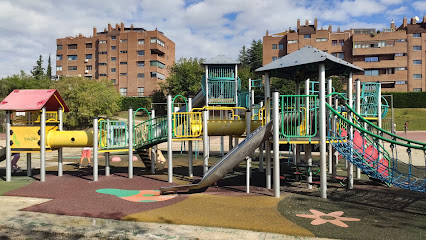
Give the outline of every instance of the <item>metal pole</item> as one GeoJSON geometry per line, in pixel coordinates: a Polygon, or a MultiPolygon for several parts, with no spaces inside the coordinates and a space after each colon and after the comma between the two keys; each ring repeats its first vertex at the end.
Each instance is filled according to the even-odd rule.
{"type": "Polygon", "coordinates": [[[203,109],[203,150],[203,175],[205,175],[208,169],[209,150],[208,133],[208,111],[207,109],[203,109]]]}
{"type": "MultiPolygon", "coordinates": [[[[188,173],[189,177],[193,177],[193,145],[193,141],[188,141],[188,150],[189,158],[188,169],[188,173]]],[[[191,112],[192,110],[192,98],[188,98],[188,112],[191,112]]],[[[191,124],[191,122],[188,123],[191,124]]],[[[190,122],[190,119],[189,120],[190,122]]]]}
{"type": "Polygon", "coordinates": [[[281,197],[280,196],[280,171],[279,150],[279,92],[273,92],[273,139],[274,161],[274,196],[277,198],[281,197]]]}
{"type": "Polygon", "coordinates": [[[131,180],[133,177],[133,111],[132,107],[130,107],[128,113],[128,133],[129,131],[128,137],[129,135],[128,142],[128,176],[131,180]]]}
{"type": "MultiPolygon", "coordinates": [[[[339,154],[337,150],[336,149],[332,150],[334,151],[332,165],[332,177],[335,178],[336,176],[337,168],[336,170],[338,159],[338,154],[339,154]]],[[[334,133],[336,133],[337,131],[337,116],[336,114],[333,118],[333,129],[334,133]]],[[[338,99],[336,96],[334,99],[334,108],[337,112],[338,108],[338,99]]],[[[336,137],[336,134],[333,136],[336,137]]]]}
{"type": "MultiPolygon", "coordinates": [[[[223,158],[224,155],[224,136],[221,136],[220,139],[220,153],[223,158]]],[[[224,111],[222,110],[220,110],[220,120],[223,120],[224,116],[223,117],[224,111]]]]}
{"type": "MultiPolygon", "coordinates": [[[[251,167],[252,159],[250,155],[248,155],[246,159],[246,192],[249,193],[250,191],[250,183],[251,171],[251,167]]],[[[251,130],[251,112],[252,111],[248,110],[246,112],[246,136],[248,136],[250,134],[251,130]]]]}
{"type": "MultiPolygon", "coordinates": [[[[171,95],[168,95],[167,98],[167,113],[168,133],[168,182],[171,183],[173,182],[173,169],[172,156],[173,152],[172,149],[172,137],[173,139],[172,130],[172,115],[173,111],[172,106],[172,99],[171,95]]],[[[206,91],[207,93],[207,88],[206,91]]]]}
{"type": "Polygon", "coordinates": [[[208,80],[209,72],[208,65],[205,65],[205,83],[206,81],[205,90],[205,98],[206,98],[205,102],[206,106],[209,106],[209,85],[208,80]]]}
{"type": "MultiPolygon", "coordinates": [[[[264,162],[263,155],[264,157],[263,151],[264,153],[264,148],[265,144],[263,142],[261,145],[260,143],[259,150],[259,172],[264,172],[264,162]]],[[[260,102],[260,108],[264,107],[263,106],[263,102],[264,101],[260,102]]],[[[259,108],[259,112],[260,114],[260,110],[259,108]]],[[[263,119],[258,119],[261,120],[263,119]]]]}
{"type": "Polygon", "coordinates": [[[6,182],[10,182],[11,180],[11,174],[12,170],[11,161],[11,134],[10,136],[11,130],[11,111],[7,110],[9,111],[6,111],[6,182]]]}
{"type": "Polygon", "coordinates": [[[376,125],[380,128],[382,128],[382,107],[381,100],[382,96],[381,91],[381,85],[379,82],[378,87],[378,100],[377,98],[378,110],[377,112],[378,116],[378,125],[376,125]]]}
{"type": "Polygon", "coordinates": [[[105,176],[110,176],[110,154],[109,152],[105,152],[105,156],[104,154],[105,160],[105,176]]]}
{"type": "Polygon", "coordinates": [[[98,181],[98,129],[99,131],[98,124],[98,119],[99,118],[95,117],[93,119],[93,163],[94,161],[93,168],[93,181],[98,181]]]}
{"type": "Polygon", "coordinates": [[[309,78],[305,80],[305,85],[304,94],[307,96],[305,100],[306,108],[306,135],[310,135],[310,101],[309,97],[310,93],[310,80],[309,78]]]}
{"type": "MultiPolygon", "coordinates": [[[[264,92],[265,106],[265,122],[268,123],[270,119],[270,81],[269,72],[265,72],[264,76],[265,76],[264,92]]],[[[266,169],[266,186],[267,190],[272,188],[271,179],[271,145],[268,139],[265,143],[265,149],[266,169]]]]}
{"type": "Polygon", "coordinates": [[[31,159],[31,153],[27,153],[27,176],[30,177],[32,176],[32,172],[31,159]]]}
{"type": "MultiPolygon", "coordinates": [[[[360,82],[361,83],[360,79],[357,78],[355,81],[356,87],[356,111],[359,115],[361,112],[360,104],[361,98],[360,100],[361,86],[360,82]]],[[[361,169],[357,167],[356,170],[356,178],[359,179],[361,178],[361,169]]]]}
{"type": "Polygon", "coordinates": [[[312,189],[312,159],[311,144],[305,144],[305,161],[308,165],[308,185],[308,189],[312,189]]]}
{"type": "MultiPolygon", "coordinates": [[[[155,172],[155,166],[157,159],[157,145],[155,145],[152,147],[151,156],[151,173],[154,174],[155,172]]],[[[156,116],[156,114],[155,109],[151,109],[151,126],[153,126],[154,125],[156,120],[154,120],[156,116]]],[[[156,130],[157,126],[156,124],[155,127],[153,130],[152,128],[152,136],[150,137],[155,138],[159,136],[156,136],[157,132],[156,134],[157,128],[156,130]]]]}
{"type": "MultiPolygon", "coordinates": [[[[238,100],[238,66],[239,65],[235,64],[235,72],[234,76],[235,80],[235,106],[237,107],[239,106],[238,103],[239,105],[238,100]]],[[[237,111],[238,113],[238,110],[237,111]]]]}
{"type": "Polygon", "coordinates": [[[319,66],[319,116],[320,150],[320,169],[323,169],[320,173],[320,194],[321,198],[327,198],[327,173],[326,168],[327,170],[326,153],[326,113],[325,96],[326,92],[325,85],[325,67],[324,63],[320,63],[319,66]]]}
{"type": "MultiPolygon", "coordinates": [[[[351,147],[350,152],[350,161],[348,162],[347,175],[348,183],[348,187],[349,189],[353,189],[353,165],[352,161],[353,155],[353,150],[351,147]]],[[[353,106],[353,75],[350,71],[347,84],[347,88],[348,104],[351,109],[353,106]]],[[[352,125],[350,125],[348,131],[348,136],[351,142],[352,142],[353,138],[353,129],[352,125]]],[[[348,112],[348,118],[351,122],[352,120],[352,113],[348,112]]]]}
{"type": "MultiPolygon", "coordinates": [[[[329,142],[328,147],[328,156],[327,154],[328,160],[328,171],[331,175],[332,173],[332,156],[333,158],[332,150],[332,146],[329,142]]],[[[332,92],[332,80],[333,79],[329,78],[327,80],[327,94],[331,94],[332,92]]],[[[331,119],[329,114],[327,117],[326,115],[327,121],[327,128],[325,129],[329,129],[331,119]]],[[[330,106],[332,106],[332,98],[330,95],[327,99],[330,106]]]]}
{"type": "MultiPolygon", "coordinates": [[[[58,150],[58,176],[63,176],[63,149],[61,146],[58,150]]],[[[59,124],[59,131],[63,131],[63,113],[62,108],[59,108],[58,112],[59,124]]]]}
{"type": "Polygon", "coordinates": [[[44,183],[46,175],[45,164],[46,157],[45,153],[46,149],[45,150],[46,144],[46,108],[44,107],[43,106],[40,121],[41,124],[40,129],[40,181],[44,183]]]}

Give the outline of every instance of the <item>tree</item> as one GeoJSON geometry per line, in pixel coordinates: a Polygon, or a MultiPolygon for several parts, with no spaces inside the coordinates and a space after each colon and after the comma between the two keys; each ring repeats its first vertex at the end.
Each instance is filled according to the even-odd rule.
{"type": "Polygon", "coordinates": [[[286,79],[285,78],[271,77],[270,81],[271,83],[271,90],[274,91],[280,91],[278,92],[282,95],[291,95],[295,94],[295,85],[296,87],[295,81],[286,79]]]}
{"type": "Polygon", "coordinates": [[[49,79],[53,78],[52,77],[52,72],[51,61],[51,57],[49,53],[48,64],[46,72],[46,77],[49,79]]]}
{"type": "Polygon", "coordinates": [[[32,71],[31,72],[33,77],[38,80],[42,79],[44,75],[44,68],[42,66],[43,62],[42,57],[40,54],[39,59],[36,63],[36,66],[34,66],[32,71]]]}
{"type": "Polygon", "coordinates": [[[239,53],[238,58],[238,59],[240,62],[242,67],[245,67],[250,65],[249,58],[246,48],[246,46],[243,46],[239,53]]]}
{"type": "Polygon", "coordinates": [[[204,59],[192,58],[181,58],[170,67],[169,68],[169,76],[164,83],[160,83],[160,87],[166,94],[177,95],[182,95],[186,97],[193,97],[200,91],[201,87],[201,80],[203,76],[204,72],[201,64],[204,59]]]}
{"type": "Polygon", "coordinates": [[[79,77],[66,77],[60,79],[51,86],[56,89],[57,89],[60,94],[71,111],[65,114],[64,115],[64,124],[71,128],[83,128],[91,126],[92,122],[94,116],[111,117],[113,113],[119,110],[121,97],[109,80],[103,80],[95,81],[79,77]]]}
{"type": "Polygon", "coordinates": [[[261,40],[260,39],[257,41],[253,40],[251,44],[251,46],[247,51],[250,64],[250,70],[254,72],[255,70],[263,65],[263,45],[261,40]]]}

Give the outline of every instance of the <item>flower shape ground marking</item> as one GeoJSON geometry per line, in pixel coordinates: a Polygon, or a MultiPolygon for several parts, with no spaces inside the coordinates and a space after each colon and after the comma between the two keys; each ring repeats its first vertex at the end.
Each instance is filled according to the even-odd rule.
{"type": "Polygon", "coordinates": [[[350,226],[344,223],[344,221],[361,221],[360,219],[354,218],[343,217],[341,216],[345,213],[342,211],[337,211],[326,214],[320,211],[314,209],[310,209],[310,211],[313,215],[300,214],[296,214],[296,216],[306,218],[315,219],[310,223],[313,225],[320,225],[329,222],[337,226],[346,228],[350,226]]]}

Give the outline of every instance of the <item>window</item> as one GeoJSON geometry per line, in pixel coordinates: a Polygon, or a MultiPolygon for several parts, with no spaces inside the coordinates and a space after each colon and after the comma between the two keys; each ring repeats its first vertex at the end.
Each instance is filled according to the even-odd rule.
{"type": "Polygon", "coordinates": [[[57,55],[56,57],[56,61],[58,61],[62,60],[63,56],[64,55],[57,55]]]}
{"type": "Polygon", "coordinates": [[[68,71],[77,71],[77,66],[68,66],[68,71]]]}
{"type": "Polygon", "coordinates": [[[365,76],[378,76],[379,74],[379,70],[365,70],[365,76]]]}
{"type": "Polygon", "coordinates": [[[144,73],[138,73],[137,76],[137,78],[144,78],[144,73]]]}
{"type": "Polygon", "coordinates": [[[92,59],[92,54],[86,54],[85,57],[85,59],[92,59]]]}
{"type": "Polygon", "coordinates": [[[274,56],[272,57],[272,61],[274,61],[278,59],[276,58],[278,57],[274,56]]]}
{"type": "Polygon", "coordinates": [[[120,94],[123,96],[127,96],[127,88],[120,88],[120,94]]]}
{"type": "Polygon", "coordinates": [[[116,57],[111,57],[111,61],[116,61],[116,57]]]}
{"type": "Polygon", "coordinates": [[[62,66],[56,66],[56,71],[62,71],[62,66]]]}
{"type": "Polygon", "coordinates": [[[150,66],[156,66],[162,69],[166,68],[165,67],[165,64],[158,61],[150,61],[150,66]]]}
{"type": "Polygon", "coordinates": [[[68,60],[77,60],[77,55],[68,55],[68,60]]]}
{"type": "Polygon", "coordinates": [[[106,77],[108,75],[105,73],[101,73],[100,76],[102,77],[106,77]]]}
{"type": "Polygon", "coordinates": [[[87,65],[86,68],[86,70],[92,70],[92,65],[87,65]]]}
{"type": "Polygon", "coordinates": [[[138,39],[138,44],[145,44],[145,40],[143,39],[138,39]]]}
{"type": "Polygon", "coordinates": [[[396,57],[406,56],[406,53],[396,53],[395,56],[396,57]]]}
{"type": "Polygon", "coordinates": [[[407,81],[396,81],[395,84],[400,85],[408,84],[407,83],[407,81]]]}
{"type": "Polygon", "coordinates": [[[422,60],[413,60],[413,64],[416,65],[421,65],[422,64],[422,60]]]}
{"type": "Polygon", "coordinates": [[[100,55],[104,55],[108,53],[106,52],[99,52],[100,55]]]}
{"type": "Polygon", "coordinates": [[[127,50],[123,50],[121,51],[119,52],[123,54],[127,53],[127,50]]]}
{"type": "Polygon", "coordinates": [[[385,71],[386,74],[394,74],[395,72],[394,68],[386,68],[385,71]]]}
{"type": "Polygon", "coordinates": [[[341,52],[339,53],[338,54],[338,58],[343,59],[344,59],[344,54],[345,53],[341,52]]]}
{"type": "Polygon", "coordinates": [[[407,68],[405,67],[397,67],[396,66],[395,71],[400,71],[407,70],[407,68]]]}
{"type": "Polygon", "coordinates": [[[337,46],[338,43],[337,40],[332,40],[332,46],[337,46]]]}
{"type": "Polygon", "coordinates": [[[92,47],[92,43],[86,43],[86,48],[91,49],[92,47]]]}
{"type": "Polygon", "coordinates": [[[57,50],[62,50],[63,49],[63,45],[57,45],[57,50]]]}
{"type": "Polygon", "coordinates": [[[165,47],[165,43],[161,40],[157,38],[151,38],[150,41],[152,43],[156,43],[161,46],[164,47],[165,47]]]}
{"type": "Polygon", "coordinates": [[[77,44],[68,44],[68,49],[77,49],[77,44]]]}
{"type": "Polygon", "coordinates": [[[116,72],[116,68],[111,68],[111,72],[116,72]]]}
{"type": "Polygon", "coordinates": [[[378,62],[379,60],[379,58],[377,57],[365,57],[365,62],[378,62]]]}
{"type": "Polygon", "coordinates": [[[138,96],[144,96],[144,87],[138,87],[138,96]]]}
{"type": "Polygon", "coordinates": [[[120,76],[127,76],[127,73],[120,73],[120,76]]]}
{"type": "Polygon", "coordinates": [[[116,46],[111,46],[112,51],[113,50],[116,50],[116,46]]]}
{"type": "Polygon", "coordinates": [[[100,40],[99,43],[102,44],[103,44],[108,42],[105,40],[100,40]]]}
{"type": "Polygon", "coordinates": [[[118,41],[123,42],[127,42],[127,39],[121,39],[118,41]]]}
{"type": "Polygon", "coordinates": [[[345,40],[342,39],[338,40],[340,46],[344,46],[344,41],[345,40]]]}
{"type": "Polygon", "coordinates": [[[113,40],[116,40],[116,36],[111,36],[112,41],[113,40]]]}
{"type": "Polygon", "coordinates": [[[310,39],[311,38],[311,34],[304,34],[304,38],[306,39],[310,39]]]}
{"type": "Polygon", "coordinates": [[[288,40],[288,44],[298,43],[298,40],[288,40]]]}
{"type": "Polygon", "coordinates": [[[278,46],[279,50],[283,50],[283,44],[279,44],[278,46]]]}
{"type": "Polygon", "coordinates": [[[318,38],[317,37],[316,42],[323,42],[327,41],[327,38],[318,38]]]}
{"type": "Polygon", "coordinates": [[[112,84],[114,85],[118,84],[117,83],[116,79],[111,79],[112,84]]]}
{"type": "Polygon", "coordinates": [[[155,77],[159,79],[164,80],[165,78],[166,77],[162,74],[157,72],[151,72],[151,77],[154,77],[155,79],[155,77]]]}
{"type": "Polygon", "coordinates": [[[422,78],[422,74],[413,74],[413,79],[421,79],[422,78]]]}
{"type": "Polygon", "coordinates": [[[421,51],[422,50],[421,46],[413,46],[413,51],[421,51]]]}
{"type": "Polygon", "coordinates": [[[422,88],[413,88],[413,92],[422,92],[422,88]]]}
{"type": "Polygon", "coordinates": [[[139,56],[143,56],[145,52],[144,50],[140,50],[138,51],[137,52],[138,57],[139,56]]]}
{"type": "Polygon", "coordinates": [[[406,39],[397,39],[396,42],[406,42],[406,39]]]}
{"type": "Polygon", "coordinates": [[[127,62],[120,62],[120,65],[127,65],[127,62]]]}
{"type": "Polygon", "coordinates": [[[413,38],[421,38],[421,33],[413,33],[413,38]]]}
{"type": "Polygon", "coordinates": [[[137,67],[144,67],[144,61],[137,61],[137,67]]]}
{"type": "Polygon", "coordinates": [[[272,44],[272,49],[277,49],[277,44],[272,44]]]}
{"type": "Polygon", "coordinates": [[[108,64],[104,62],[102,62],[98,64],[101,66],[106,66],[108,64]]]}

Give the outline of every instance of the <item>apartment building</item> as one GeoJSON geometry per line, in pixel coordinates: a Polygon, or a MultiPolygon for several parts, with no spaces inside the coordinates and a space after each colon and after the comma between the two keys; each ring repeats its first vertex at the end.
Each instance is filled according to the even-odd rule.
{"type": "Polygon", "coordinates": [[[142,28],[126,27],[122,24],[117,24],[113,28],[110,23],[107,28],[100,32],[93,28],[93,36],[87,38],[81,34],[75,37],[68,37],[57,39],[56,68],[56,75],[60,77],[63,76],[79,76],[91,79],[108,79],[114,84],[122,96],[128,96],[137,97],[150,96],[158,87],[159,82],[164,81],[168,76],[167,67],[171,65],[175,60],[175,44],[161,32],[157,30],[151,31],[147,31],[142,28]]]}
{"type": "Polygon", "coordinates": [[[379,30],[372,28],[343,30],[332,31],[331,25],[326,29],[318,28],[316,18],[313,25],[307,19],[305,24],[301,25],[300,20],[297,20],[297,29],[293,30],[291,28],[284,32],[271,35],[267,32],[263,39],[263,65],[267,64],[285,55],[295,51],[307,45],[312,46],[363,68],[366,72],[354,75],[355,80],[357,78],[364,82],[381,82],[383,92],[415,92],[426,91],[426,16],[424,16],[421,22],[417,17],[411,19],[410,23],[407,22],[407,18],[405,17],[401,26],[396,27],[394,21],[391,22],[390,27],[379,30]]]}

